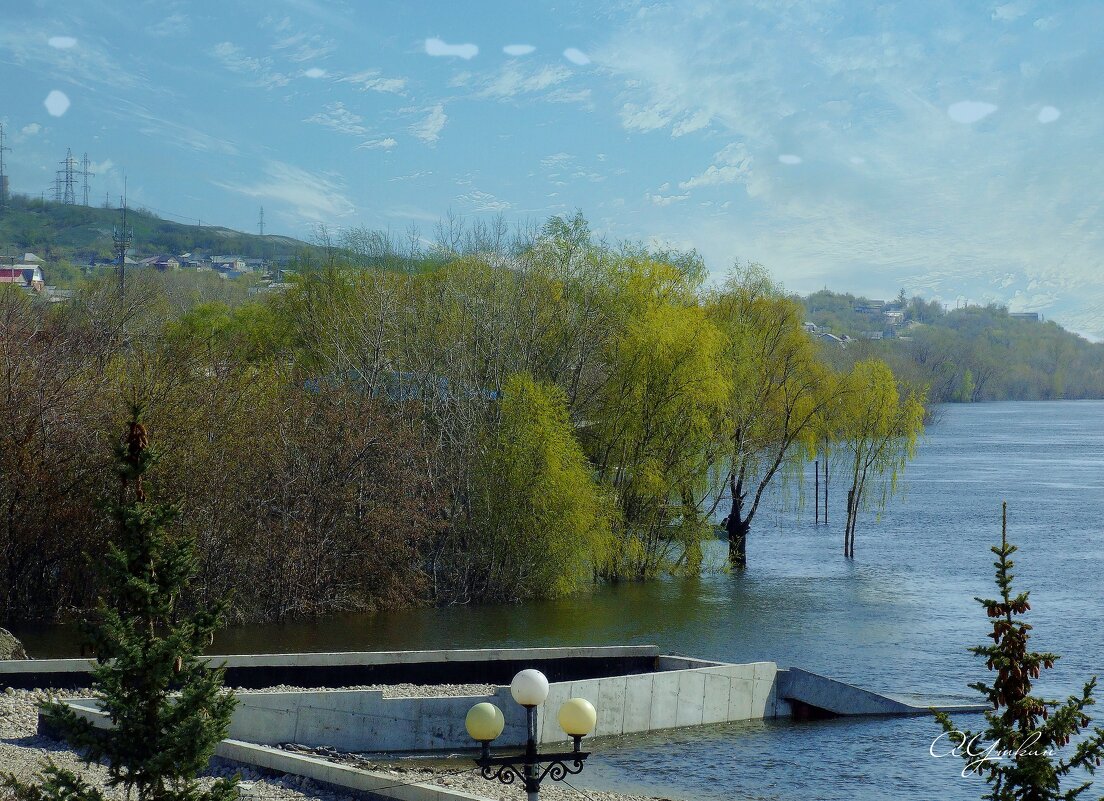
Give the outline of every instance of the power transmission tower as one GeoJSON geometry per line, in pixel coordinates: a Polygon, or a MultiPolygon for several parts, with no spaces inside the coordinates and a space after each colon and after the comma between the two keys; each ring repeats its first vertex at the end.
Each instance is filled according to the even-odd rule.
{"type": "Polygon", "coordinates": [[[83,180],[83,205],[87,207],[89,204],[89,177],[96,175],[89,170],[90,162],[87,152],[85,152],[81,162],[81,169],[76,173],[82,176],[83,180]]]}
{"type": "Polygon", "coordinates": [[[5,145],[5,134],[3,124],[4,123],[0,122],[0,208],[5,208],[9,191],[9,180],[5,171],[4,158],[4,151],[10,152],[11,148],[5,145]]]}
{"type": "Polygon", "coordinates": [[[132,234],[127,225],[126,179],[124,176],[124,192],[122,198],[122,225],[113,227],[113,241],[118,273],[120,298],[125,294],[125,263],[126,255],[131,243],[132,234]]]}
{"type": "Polygon", "coordinates": [[[72,155],[71,149],[67,149],[66,158],[60,164],[62,168],[57,173],[57,186],[55,193],[56,200],[67,205],[75,205],[74,175],[77,173],[75,160],[72,155]]]}
{"type": "Polygon", "coordinates": [[[264,235],[264,209],[261,205],[259,215],[259,221],[258,225],[259,229],[259,235],[263,237],[264,235]]]}

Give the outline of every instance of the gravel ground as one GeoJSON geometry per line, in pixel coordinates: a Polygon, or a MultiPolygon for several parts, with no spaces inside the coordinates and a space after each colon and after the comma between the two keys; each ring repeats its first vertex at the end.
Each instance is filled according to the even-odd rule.
{"type": "MultiPolygon", "coordinates": [[[[52,698],[61,699],[88,696],[88,691],[24,690],[7,689],[0,692],[0,773],[10,772],[24,781],[34,778],[48,758],[60,767],[72,769],[102,788],[107,776],[106,768],[97,764],[87,766],[66,745],[37,735],[37,710],[40,703],[52,698]]],[[[396,784],[424,782],[501,801],[524,801],[525,793],[519,789],[489,783],[473,771],[422,767],[377,766],[360,757],[322,749],[301,749],[291,746],[288,750],[298,750],[394,776],[396,784]]],[[[262,775],[249,769],[242,769],[240,786],[243,799],[263,801],[356,801],[353,797],[329,791],[302,777],[262,775]]],[[[379,690],[392,697],[419,697],[449,695],[485,695],[495,691],[493,685],[446,685],[433,687],[413,685],[390,685],[341,688],[379,690]]],[[[646,797],[591,790],[577,791],[559,783],[545,783],[540,796],[547,801],[656,801],[646,797]]],[[[215,769],[202,783],[207,784],[219,775],[233,775],[237,770],[215,769]]],[[[276,692],[303,689],[291,687],[275,687],[242,692],[276,692]]],[[[123,801],[124,793],[118,790],[108,792],[108,797],[123,801]]]]}
{"type": "MultiPolygon", "coordinates": [[[[398,765],[394,762],[377,761],[358,754],[344,753],[331,748],[311,748],[289,744],[283,749],[395,777],[396,783],[423,783],[437,785],[464,792],[482,796],[493,801],[525,801],[526,795],[520,786],[511,787],[488,781],[478,774],[475,768],[463,767],[464,761],[455,759],[435,765],[398,765]]],[[[582,788],[576,789],[567,785],[546,780],[541,789],[541,798],[547,801],[664,801],[672,800],[582,788]]],[[[576,778],[572,777],[567,780],[577,786],[576,778]]]]}
{"type": "MultiPolygon", "coordinates": [[[[494,694],[499,687],[489,684],[452,684],[432,685],[394,684],[392,685],[359,685],[336,688],[322,688],[331,690],[382,691],[385,698],[415,698],[461,696],[481,696],[494,694]]],[[[319,691],[319,688],[310,688],[287,685],[276,685],[261,689],[234,689],[235,694],[319,691]]]]}

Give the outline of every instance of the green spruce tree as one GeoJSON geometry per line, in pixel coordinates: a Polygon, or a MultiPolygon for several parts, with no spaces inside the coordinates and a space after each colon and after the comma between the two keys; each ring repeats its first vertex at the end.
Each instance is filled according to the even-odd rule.
{"type": "MultiPolygon", "coordinates": [[[[120,786],[141,801],[233,801],[237,796],[236,780],[219,779],[202,791],[195,777],[206,768],[217,742],[226,736],[235,702],[232,694],[222,688],[223,668],[210,669],[201,653],[210,642],[224,610],[220,607],[186,616],[180,613],[180,597],[197,569],[195,541],[173,525],[180,513],[176,506],[148,500],[143,478],[157,459],[141,417],[143,407],[135,402],[123,441],[115,450],[120,494],[110,510],[117,527],[103,557],[103,592],[94,622],[86,627],[98,661],[93,671],[93,694],[113,724],[110,730],[97,729],[63,704],[53,703],[46,708],[51,724],[90,762],[106,760],[110,787],[120,786]]],[[[23,801],[98,801],[103,795],[79,777],[50,763],[46,765],[37,784],[22,783],[9,776],[4,784],[23,801]]]]}
{"type": "Polygon", "coordinates": [[[1091,787],[1092,781],[1083,781],[1070,789],[1062,790],[1062,780],[1079,768],[1092,775],[1104,756],[1104,729],[1096,727],[1076,745],[1069,757],[1058,753],[1091,724],[1086,709],[1094,704],[1095,676],[1086,682],[1080,695],[1072,695],[1062,702],[1032,695],[1032,683],[1059,658],[1056,654],[1028,651],[1030,625],[1019,618],[1030,610],[1029,592],[1013,593],[1012,554],[1018,549],[1007,540],[1007,504],[1002,505],[1002,543],[990,549],[996,556],[996,583],[1000,592],[1000,600],[976,598],[992,621],[991,644],[969,649],[986,660],[986,667],[996,674],[991,683],[979,682],[969,685],[983,694],[993,707],[986,715],[987,728],[979,734],[958,729],[944,712],[935,715],[970,769],[982,775],[991,786],[984,798],[993,801],[1049,801],[1078,798],[1091,787]],[[990,759],[983,756],[990,745],[996,745],[990,759]]]}

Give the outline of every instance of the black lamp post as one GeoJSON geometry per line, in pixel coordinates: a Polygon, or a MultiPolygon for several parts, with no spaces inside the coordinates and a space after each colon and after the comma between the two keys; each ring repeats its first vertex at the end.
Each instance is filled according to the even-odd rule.
{"type": "Polygon", "coordinates": [[[581,772],[589,752],[581,750],[581,739],[595,729],[597,712],[587,700],[580,698],[569,699],[561,707],[558,718],[560,725],[574,741],[573,750],[565,752],[539,753],[537,747],[536,708],[548,697],[548,681],[541,672],[530,669],[517,673],[511,684],[511,695],[526,710],[527,734],[526,749],[522,754],[491,756],[489,744],[501,734],[504,727],[504,716],[496,705],[486,702],[475,704],[468,713],[465,723],[469,735],[481,744],[481,754],[475,761],[484,778],[511,785],[520,780],[527,792],[529,801],[538,801],[541,782],[547,777],[557,782],[581,772]]]}

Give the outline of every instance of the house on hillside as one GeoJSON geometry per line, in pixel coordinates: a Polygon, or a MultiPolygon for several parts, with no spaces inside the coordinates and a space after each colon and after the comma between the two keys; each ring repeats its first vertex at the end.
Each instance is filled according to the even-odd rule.
{"type": "Polygon", "coordinates": [[[841,347],[845,347],[845,344],[842,338],[830,333],[822,332],[816,335],[816,338],[827,344],[833,344],[841,347]]]}
{"type": "Polygon", "coordinates": [[[1040,314],[1037,312],[1010,312],[1008,316],[1012,319],[1023,320],[1034,322],[1040,322],[1040,314]]]}
{"type": "Polygon", "coordinates": [[[15,285],[25,290],[33,292],[42,292],[45,286],[42,270],[37,264],[22,263],[9,266],[0,266],[0,285],[15,285]]]}
{"type": "Polygon", "coordinates": [[[242,257],[233,255],[213,255],[208,257],[208,262],[213,270],[220,272],[232,272],[241,273],[246,271],[247,267],[245,260],[242,257]]]}
{"type": "Polygon", "coordinates": [[[882,314],[885,309],[886,303],[884,300],[868,300],[855,305],[854,312],[862,314],[882,314]]]}
{"type": "Polygon", "coordinates": [[[178,270],[180,267],[180,261],[173,256],[164,254],[149,257],[140,261],[141,266],[156,269],[163,272],[178,270]]]}

